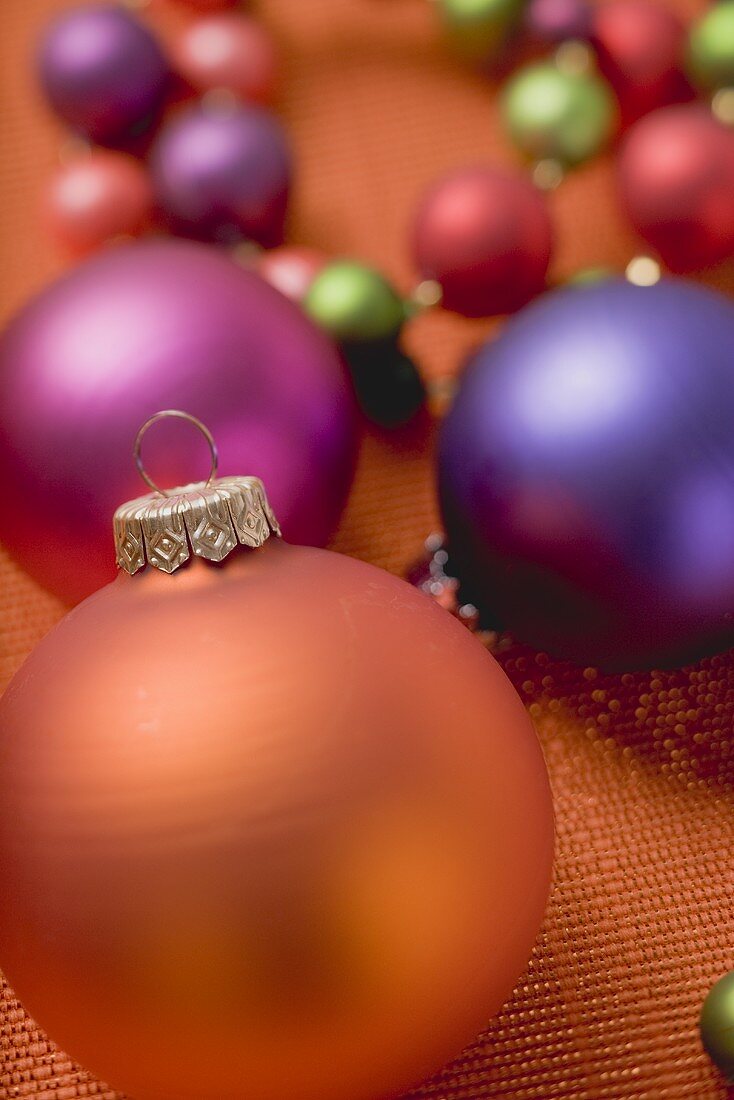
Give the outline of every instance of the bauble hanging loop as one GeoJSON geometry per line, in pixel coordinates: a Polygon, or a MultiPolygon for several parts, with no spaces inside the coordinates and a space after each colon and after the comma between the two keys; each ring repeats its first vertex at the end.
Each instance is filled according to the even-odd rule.
{"type": "Polygon", "coordinates": [[[192,415],[180,410],[162,410],[147,419],[138,431],[133,448],[134,460],[141,477],[154,492],[122,505],[116,510],[113,521],[117,566],[132,575],[149,563],[164,573],[172,573],[189,560],[191,553],[211,561],[220,562],[239,544],[257,549],[273,534],[280,536],[280,528],[269,504],[263,484],[258,478],[239,476],[217,479],[218,453],[214,438],[204,423],[192,415]],[[166,490],[159,487],[146,470],[141,457],[142,440],[148,429],[160,420],[173,417],[189,421],[204,435],[211,452],[211,469],[206,481],[166,490]]]}

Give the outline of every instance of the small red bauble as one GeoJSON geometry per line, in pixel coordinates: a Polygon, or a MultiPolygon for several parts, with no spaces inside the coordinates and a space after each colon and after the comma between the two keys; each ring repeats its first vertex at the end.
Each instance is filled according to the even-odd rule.
{"type": "Polygon", "coordinates": [[[51,231],[72,252],[80,254],[92,251],[115,237],[138,235],[148,225],[153,203],[152,188],[146,171],[138,161],[126,154],[98,149],[81,158],[60,167],[50,183],[46,197],[46,216],[51,231]]]}
{"type": "Polygon", "coordinates": [[[413,235],[413,252],[416,265],[424,278],[436,280],[443,289],[443,306],[466,316],[487,316],[512,312],[543,290],[552,247],[552,230],[545,199],[525,175],[485,167],[476,167],[449,175],[435,184],[422,201],[417,214],[413,235]]]}
{"type": "Polygon", "coordinates": [[[720,123],[704,105],[695,104],[662,109],[639,121],[629,133],[619,155],[618,174],[622,202],[634,227],[649,244],[654,247],[671,270],[678,272],[693,270],[719,262],[734,252],[734,131],[720,123]]]}
{"type": "Polygon", "coordinates": [[[272,99],[276,76],[276,54],[270,37],[259,22],[235,12],[221,12],[201,19],[184,29],[174,46],[173,54],[174,66],[182,77],[198,91],[227,88],[249,101],[266,103],[272,99]]]}
{"type": "Polygon", "coordinates": [[[683,66],[686,44],[686,31],[678,17],[666,7],[648,0],[609,0],[594,10],[591,39],[598,56],[599,67],[614,89],[618,97],[623,122],[630,123],[654,109],[692,98],[692,91],[683,73],[683,66]]]}
{"type": "Polygon", "coordinates": [[[327,257],[316,249],[296,246],[283,246],[263,252],[257,263],[258,273],[269,283],[291,300],[301,303],[305,297],[315,277],[327,262],[327,257]]]}

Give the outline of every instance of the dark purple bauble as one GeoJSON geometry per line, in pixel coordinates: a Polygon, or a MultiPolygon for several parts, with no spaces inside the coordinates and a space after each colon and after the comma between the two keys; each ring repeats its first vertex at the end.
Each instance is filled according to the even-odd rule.
{"type": "Polygon", "coordinates": [[[166,125],[157,139],[151,154],[151,169],[159,203],[174,230],[188,236],[225,243],[245,238],[269,248],[281,244],[291,175],[291,158],[284,132],[276,118],[264,108],[236,103],[204,102],[183,110],[166,125]]]}
{"type": "Polygon", "coordinates": [[[463,581],[462,597],[479,604],[487,618],[535,646],[577,662],[617,669],[680,663],[723,645],[734,636],[731,617],[734,601],[734,307],[718,293],[672,278],[647,289],[616,280],[549,293],[515,316],[498,339],[483,346],[469,366],[443,430],[440,447],[440,490],[453,567],[463,581]]]}
{"type": "MultiPolygon", "coordinates": [[[[334,528],[351,482],[357,441],[353,393],[336,348],[297,306],[260,278],[210,247],[183,241],[162,240],[114,247],[79,266],[40,294],[13,320],[0,341],[0,540],[32,575],[67,601],[76,601],[115,576],[110,522],[115,507],[145,491],[132,462],[132,443],[142,421],[159,409],[180,408],[200,418],[211,430],[220,449],[220,473],[261,476],[288,540],[322,545],[334,528]]],[[[205,478],[210,468],[206,446],[191,427],[177,420],[160,426],[146,436],[143,459],[159,485],[170,486],[205,478]]]]}
{"type": "Polygon", "coordinates": [[[146,130],[159,115],[168,88],[169,67],[156,39],[145,26],[123,7],[116,5],[85,5],[58,16],[47,28],[40,45],[38,60],[40,80],[50,104],[69,125],[95,141],[105,144],[122,143],[146,130]]]}

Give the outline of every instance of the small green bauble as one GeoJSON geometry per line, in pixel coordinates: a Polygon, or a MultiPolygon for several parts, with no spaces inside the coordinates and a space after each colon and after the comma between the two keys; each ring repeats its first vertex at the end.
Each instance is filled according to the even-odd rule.
{"type": "Polygon", "coordinates": [[[554,159],[565,165],[577,164],[595,155],[612,136],[616,120],[615,101],[606,83],[593,73],[564,71],[550,61],[530,65],[519,71],[506,87],[502,101],[502,109],[506,127],[515,144],[532,160],[554,159]]]}
{"type": "Polygon", "coordinates": [[[518,22],[524,8],[524,0],[435,0],[451,39],[456,47],[467,56],[478,61],[492,60],[503,46],[510,32],[518,22]]]}
{"type": "Polygon", "coordinates": [[[726,87],[734,86],[734,0],[728,0],[711,8],[693,27],[689,38],[688,69],[694,82],[702,88],[712,91],[726,87]]]}
{"type": "Polygon", "coordinates": [[[399,331],[405,319],[404,303],[392,287],[379,273],[364,265],[353,261],[336,261],[323,268],[312,282],[303,304],[312,319],[339,341],[369,341],[394,337],[399,331]]]}
{"type": "Polygon", "coordinates": [[[568,285],[579,287],[586,287],[593,286],[613,278],[617,275],[612,269],[604,266],[596,266],[594,267],[588,267],[580,270],[568,278],[568,285]]]}
{"type": "Polygon", "coordinates": [[[704,1048],[714,1063],[730,1080],[734,1078],[734,970],[716,982],[708,993],[703,1005],[699,1022],[701,1037],[704,1048]]]}

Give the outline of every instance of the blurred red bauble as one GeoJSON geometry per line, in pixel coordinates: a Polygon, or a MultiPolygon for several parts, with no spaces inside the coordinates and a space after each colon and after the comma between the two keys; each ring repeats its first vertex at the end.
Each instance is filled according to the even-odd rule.
{"type": "Polygon", "coordinates": [[[239,0],[178,0],[178,2],[187,7],[193,8],[205,12],[209,12],[232,8],[238,6],[239,0]]]}
{"type": "Polygon", "coordinates": [[[184,29],[173,46],[173,66],[187,83],[200,92],[222,88],[230,90],[248,101],[266,103],[272,99],[276,78],[277,61],[274,46],[268,33],[258,21],[236,12],[223,12],[204,17],[184,29]]]}
{"type": "Polygon", "coordinates": [[[444,307],[467,316],[478,317],[514,312],[544,288],[552,247],[552,228],[545,198],[525,175],[485,166],[462,170],[441,179],[429,190],[419,207],[414,225],[412,246],[415,263],[423,278],[436,280],[442,288],[444,307]]]}
{"type": "Polygon", "coordinates": [[[590,40],[596,50],[600,69],[614,89],[619,101],[623,124],[628,124],[652,110],[692,98],[693,92],[683,72],[687,37],[684,25],[670,9],[652,0],[608,0],[593,10],[590,40]]]}
{"type": "Polygon", "coordinates": [[[280,246],[282,247],[264,251],[257,261],[257,271],[263,278],[287,297],[299,303],[303,301],[315,277],[328,261],[327,256],[315,249],[299,246],[280,246]]]}
{"type": "Polygon", "coordinates": [[[97,149],[84,156],[60,167],[50,182],[45,201],[46,220],[53,235],[73,253],[82,254],[92,251],[114,238],[137,235],[148,226],[153,204],[152,187],[145,169],[136,159],[126,154],[97,149]]]}
{"type": "Polygon", "coordinates": [[[663,109],[637,122],[626,137],[619,157],[618,174],[622,203],[635,229],[658,253],[672,271],[683,272],[708,266],[724,260],[734,252],[734,131],[718,121],[703,104],[694,104],[663,109]]]}
{"type": "MultiPolygon", "coordinates": [[[[553,850],[553,815],[546,769],[529,718],[502,670],[470,633],[423,594],[379,569],[337,554],[271,540],[262,549],[237,553],[216,567],[196,558],[171,578],[150,567],[138,577],[124,573],[65,618],[33,653],[0,702],[0,961],[15,991],[35,1018],[70,1055],[137,1100],[365,1100],[397,1095],[461,1050],[502,1006],[526,964],[546,905],[553,850]]],[[[318,495],[321,486],[300,484],[305,497],[318,495]]]]}

